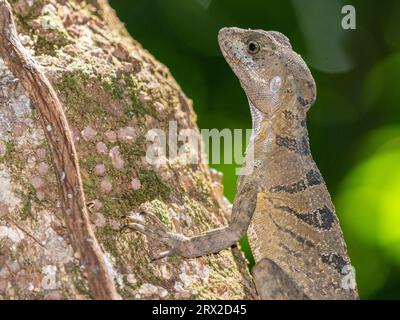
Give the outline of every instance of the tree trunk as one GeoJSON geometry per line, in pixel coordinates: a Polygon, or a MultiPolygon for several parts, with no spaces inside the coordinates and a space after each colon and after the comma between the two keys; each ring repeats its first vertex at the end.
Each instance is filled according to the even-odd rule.
{"type": "Polygon", "coordinates": [[[0,0],[0,252],[0,297],[4,299],[158,299],[251,299],[257,296],[242,253],[236,248],[224,250],[218,254],[189,260],[173,257],[151,262],[151,252],[164,249],[159,241],[121,229],[130,213],[145,208],[159,216],[168,227],[189,236],[226,224],[225,213],[229,209],[223,198],[221,181],[214,179],[206,165],[169,162],[154,167],[144,160],[147,146],[146,133],[153,128],[168,130],[169,121],[176,121],[179,129],[194,129],[199,137],[192,106],[166,68],[131,38],[106,1],[24,0],[9,0],[18,35],[13,37],[12,20],[6,0],[0,0]]]}

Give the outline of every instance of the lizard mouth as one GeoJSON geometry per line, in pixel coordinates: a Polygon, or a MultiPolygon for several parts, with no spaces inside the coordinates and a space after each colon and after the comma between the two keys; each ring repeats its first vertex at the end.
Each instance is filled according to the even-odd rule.
{"type": "Polygon", "coordinates": [[[230,64],[234,62],[238,62],[239,60],[238,58],[234,57],[230,50],[232,49],[227,46],[227,45],[222,42],[224,41],[219,41],[219,45],[223,56],[228,63],[230,64]]]}
{"type": "Polygon", "coordinates": [[[233,53],[232,52],[232,48],[227,48],[223,45],[221,43],[221,51],[223,56],[228,64],[231,68],[232,70],[237,76],[239,79],[239,72],[238,74],[241,64],[242,66],[242,62],[241,58],[233,53]]]}

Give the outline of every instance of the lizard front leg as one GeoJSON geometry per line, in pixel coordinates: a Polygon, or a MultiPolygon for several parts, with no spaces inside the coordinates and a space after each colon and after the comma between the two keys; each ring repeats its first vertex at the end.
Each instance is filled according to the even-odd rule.
{"type": "Polygon", "coordinates": [[[154,255],[154,260],[160,259],[167,256],[176,255],[188,258],[192,258],[218,252],[233,245],[240,240],[247,230],[253,215],[256,206],[257,190],[247,185],[242,188],[238,193],[234,201],[232,209],[232,219],[229,225],[221,228],[211,230],[192,237],[187,237],[183,235],[169,232],[153,213],[141,212],[145,219],[142,219],[136,215],[130,217],[131,223],[127,224],[125,227],[142,233],[149,237],[156,238],[167,246],[167,250],[158,254],[154,255]],[[153,220],[153,224],[146,222],[146,218],[153,220]]]}

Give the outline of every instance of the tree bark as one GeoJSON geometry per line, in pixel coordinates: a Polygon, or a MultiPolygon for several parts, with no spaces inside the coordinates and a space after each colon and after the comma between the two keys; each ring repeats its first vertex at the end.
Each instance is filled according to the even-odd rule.
{"type": "Polygon", "coordinates": [[[194,129],[199,137],[191,101],[187,99],[166,68],[131,38],[106,1],[22,0],[10,1],[11,13],[6,0],[0,0],[0,284],[0,297],[15,299],[158,299],[248,299],[257,298],[243,255],[237,248],[225,250],[218,254],[187,260],[175,256],[151,263],[151,251],[163,249],[161,243],[136,233],[121,230],[130,212],[136,212],[143,208],[156,214],[173,230],[190,236],[226,224],[224,213],[228,211],[220,180],[214,178],[205,164],[183,164],[170,161],[155,167],[144,160],[147,146],[145,133],[154,128],[168,130],[169,121],[176,121],[179,129],[194,129]],[[17,29],[13,32],[12,15],[17,29]]]}

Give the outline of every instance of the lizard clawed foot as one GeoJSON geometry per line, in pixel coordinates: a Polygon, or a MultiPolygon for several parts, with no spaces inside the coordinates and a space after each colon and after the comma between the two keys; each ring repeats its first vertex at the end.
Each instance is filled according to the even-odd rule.
{"type": "Polygon", "coordinates": [[[128,218],[130,222],[121,228],[123,229],[127,228],[141,233],[146,236],[162,242],[168,249],[160,253],[153,255],[152,261],[158,260],[168,256],[175,255],[179,255],[184,256],[185,251],[184,249],[185,245],[189,239],[182,235],[169,232],[168,229],[160,220],[155,214],[147,212],[142,211],[142,212],[131,214],[128,218]]]}

